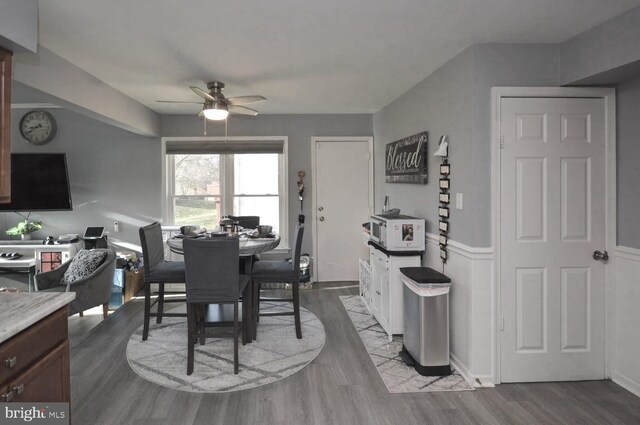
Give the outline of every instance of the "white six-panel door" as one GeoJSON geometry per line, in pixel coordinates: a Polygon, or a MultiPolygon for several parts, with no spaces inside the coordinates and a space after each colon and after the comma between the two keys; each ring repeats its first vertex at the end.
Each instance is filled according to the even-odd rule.
{"type": "Polygon", "coordinates": [[[500,210],[501,336],[501,382],[519,382],[598,379],[604,379],[604,328],[605,294],[604,264],[592,258],[594,250],[605,250],[605,128],[603,99],[555,98],[502,98],[500,106],[500,124],[503,146],[500,152],[500,210]]]}

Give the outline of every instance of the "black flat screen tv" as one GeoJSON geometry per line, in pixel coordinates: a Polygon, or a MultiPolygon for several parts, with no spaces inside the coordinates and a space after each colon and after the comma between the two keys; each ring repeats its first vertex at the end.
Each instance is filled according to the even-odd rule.
{"type": "Polygon", "coordinates": [[[55,211],[72,210],[72,204],[65,153],[49,153],[45,154],[29,153],[13,153],[11,157],[11,203],[0,204],[0,211],[55,211]]]}

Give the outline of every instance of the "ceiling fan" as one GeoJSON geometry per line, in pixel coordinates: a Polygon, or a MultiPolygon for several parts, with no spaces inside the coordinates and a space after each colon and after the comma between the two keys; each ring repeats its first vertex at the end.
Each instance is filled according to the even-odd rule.
{"type": "MultiPolygon", "coordinates": [[[[203,108],[199,115],[211,120],[221,121],[226,119],[229,114],[235,114],[257,116],[259,111],[240,105],[255,103],[266,100],[265,96],[255,95],[239,96],[226,98],[222,92],[225,86],[222,82],[215,81],[207,83],[208,92],[196,86],[190,86],[191,90],[199,96],[204,99],[203,108]]],[[[188,103],[199,104],[203,102],[158,100],[157,102],[168,103],[188,103]]]]}

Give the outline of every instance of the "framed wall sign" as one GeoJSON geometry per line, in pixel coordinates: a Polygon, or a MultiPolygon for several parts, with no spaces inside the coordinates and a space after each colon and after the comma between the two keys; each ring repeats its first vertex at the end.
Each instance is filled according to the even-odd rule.
{"type": "Polygon", "coordinates": [[[444,263],[447,259],[447,250],[442,248],[440,250],[440,257],[444,263]]]}
{"type": "Polygon", "coordinates": [[[440,221],[439,224],[439,230],[443,232],[448,232],[448,222],[444,221],[440,221]]]}
{"type": "Polygon", "coordinates": [[[438,210],[439,216],[442,218],[449,218],[449,209],[446,207],[440,207],[438,210]]]}
{"type": "Polygon", "coordinates": [[[444,179],[444,178],[439,180],[439,186],[441,189],[445,189],[447,190],[450,188],[449,179],[444,179]]]}
{"type": "Polygon", "coordinates": [[[441,203],[448,204],[450,203],[450,194],[448,193],[440,193],[439,196],[439,200],[441,203]]]}
{"type": "Polygon", "coordinates": [[[440,234],[439,239],[439,244],[443,246],[446,246],[448,242],[448,239],[446,235],[442,234],[440,234]]]}
{"type": "Polygon", "coordinates": [[[427,170],[428,158],[427,154],[428,132],[425,131],[388,144],[385,149],[385,182],[390,183],[408,183],[427,184],[427,170]]]}
{"type": "Polygon", "coordinates": [[[449,175],[450,173],[450,164],[441,164],[440,167],[440,173],[443,175],[449,175]]]}

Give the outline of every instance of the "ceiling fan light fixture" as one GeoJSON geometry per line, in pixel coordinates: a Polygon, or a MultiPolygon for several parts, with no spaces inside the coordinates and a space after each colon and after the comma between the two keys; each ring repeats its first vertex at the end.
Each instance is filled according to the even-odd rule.
{"type": "Polygon", "coordinates": [[[205,106],[203,113],[206,119],[217,121],[225,120],[229,114],[228,108],[223,103],[213,102],[213,104],[205,106]]]}

